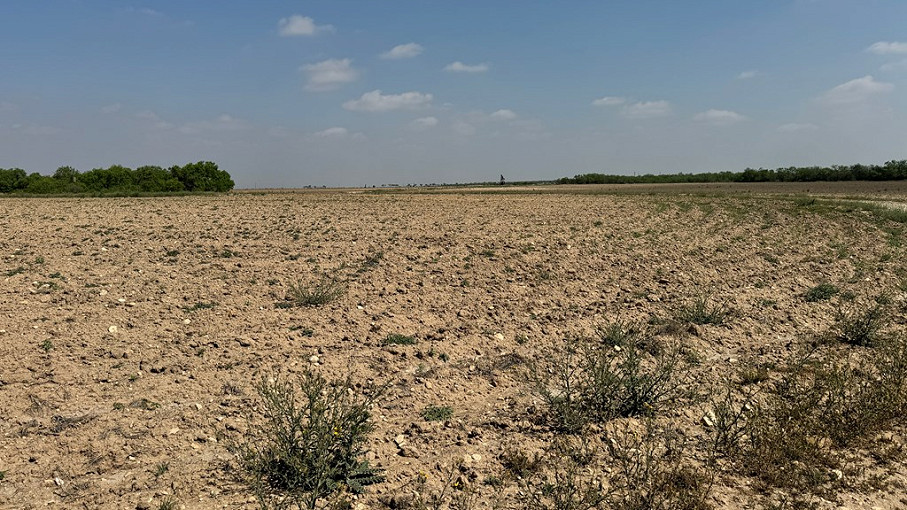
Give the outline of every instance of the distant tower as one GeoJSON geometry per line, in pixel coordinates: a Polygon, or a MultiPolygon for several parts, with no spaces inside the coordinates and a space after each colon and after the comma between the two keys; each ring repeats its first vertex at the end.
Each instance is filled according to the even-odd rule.
{"type": "Polygon", "coordinates": [[[505,179],[503,175],[504,174],[501,174],[499,184],[503,186],[504,184],[505,186],[505,179]]]}

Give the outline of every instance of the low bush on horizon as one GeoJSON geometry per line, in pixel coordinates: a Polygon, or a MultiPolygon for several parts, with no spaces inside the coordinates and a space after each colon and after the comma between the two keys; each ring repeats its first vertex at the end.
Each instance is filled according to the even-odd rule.
{"type": "Polygon", "coordinates": [[[156,166],[143,166],[133,169],[119,165],[113,165],[107,168],[97,168],[83,173],[69,166],[63,166],[57,169],[52,176],[45,176],[35,172],[30,174],[19,168],[0,169],[0,193],[49,194],[102,194],[127,195],[144,193],[215,192],[226,192],[232,190],[235,184],[228,172],[219,169],[217,164],[209,161],[201,161],[180,166],[175,165],[167,169],[156,166]]]}

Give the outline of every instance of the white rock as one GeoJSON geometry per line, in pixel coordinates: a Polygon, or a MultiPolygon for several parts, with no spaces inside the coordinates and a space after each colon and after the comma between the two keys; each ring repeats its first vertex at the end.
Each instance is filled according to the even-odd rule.
{"type": "Polygon", "coordinates": [[[320,357],[317,355],[313,355],[308,358],[310,363],[319,363],[320,361],[320,357]]]}
{"type": "Polygon", "coordinates": [[[117,333],[118,331],[118,327],[114,325],[113,325],[108,328],[108,332],[111,333],[117,333]]]}

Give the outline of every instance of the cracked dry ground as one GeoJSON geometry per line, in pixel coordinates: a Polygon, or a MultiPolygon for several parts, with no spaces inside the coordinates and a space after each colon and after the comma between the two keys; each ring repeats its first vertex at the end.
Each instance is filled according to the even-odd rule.
{"type": "MultiPolygon", "coordinates": [[[[311,368],[333,378],[350,372],[356,381],[391,384],[372,414],[376,428],[368,442],[370,463],[386,469],[386,481],[369,487],[353,506],[373,509],[408,491],[421,472],[431,486],[455,465],[472,480],[480,509],[496,495],[515,508],[520,484],[503,474],[501,455],[509,449],[542,450],[555,435],[538,417],[542,404],[526,377],[531,365],[548,361],[565,339],[592,336],[600,325],[618,320],[645,323],[669,318],[692,299],[704,295],[734,311],[727,324],[694,326],[670,333],[698,358],[694,376],[703,391],[719,391],[745,360],[781,361],[812,335],[828,330],[835,312],[834,302],[805,302],[803,293],[824,281],[858,297],[888,295],[896,313],[892,328],[903,329],[905,259],[901,228],[860,211],[814,210],[780,195],[722,193],[717,195],[528,193],[386,193],[308,192],[160,198],[6,198],[0,205],[0,508],[157,508],[169,498],[183,508],[256,508],[255,498],[236,480],[230,444],[243,439],[259,406],[255,386],[263,377],[290,376],[311,368]],[[310,281],[322,273],[344,280],[345,295],[321,307],[281,307],[291,283],[310,281]],[[450,420],[426,422],[420,413],[430,404],[453,409],[450,420]],[[412,335],[416,345],[384,345],[388,334],[412,335]]],[[[817,501],[821,508],[898,508],[907,468],[902,450],[881,460],[863,454],[855,462],[864,468],[817,501]],[[861,482],[872,474],[886,481],[871,488],[861,482]]],[[[707,500],[714,508],[754,508],[771,493],[748,477],[727,473],[718,476],[707,500]]],[[[702,402],[663,411],[659,418],[691,440],[704,437],[702,402]]],[[[891,445],[902,445],[906,437],[898,424],[885,435],[891,445]]]]}

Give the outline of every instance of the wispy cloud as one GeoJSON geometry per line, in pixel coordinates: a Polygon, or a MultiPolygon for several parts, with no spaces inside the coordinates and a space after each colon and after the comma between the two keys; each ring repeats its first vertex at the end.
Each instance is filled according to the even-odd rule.
{"type": "Polygon", "coordinates": [[[280,36],[288,37],[299,36],[313,36],[319,33],[330,32],[334,31],[333,25],[317,25],[312,18],[300,15],[293,15],[289,17],[278,20],[278,32],[280,36]]]}
{"type": "Polygon", "coordinates": [[[177,129],[180,133],[189,135],[198,134],[209,132],[224,132],[241,130],[245,128],[246,124],[241,120],[227,114],[223,114],[212,120],[204,120],[185,124],[177,129]]]}
{"type": "Polygon", "coordinates": [[[301,68],[308,76],[307,90],[319,92],[334,90],[344,84],[356,81],[359,76],[359,72],[351,67],[352,59],[330,59],[318,63],[306,65],[301,68]]]}
{"type": "Polygon", "coordinates": [[[423,53],[424,49],[422,46],[416,43],[408,43],[404,44],[398,45],[380,55],[380,58],[392,60],[412,58],[417,56],[423,53]]]}
{"type": "Polygon", "coordinates": [[[457,134],[463,136],[471,136],[476,133],[477,129],[474,125],[466,121],[462,120],[456,120],[452,126],[453,131],[457,134]]]}
{"type": "Polygon", "coordinates": [[[424,108],[430,105],[433,98],[432,94],[423,93],[415,91],[412,91],[399,94],[384,94],[379,90],[373,90],[373,91],[365,93],[358,99],[348,101],[343,104],[343,108],[352,111],[359,111],[376,113],[407,109],[408,110],[424,108]]]}
{"type": "Polygon", "coordinates": [[[754,70],[748,70],[742,72],[737,75],[736,79],[741,80],[745,80],[754,78],[758,76],[758,72],[754,70]]]}
{"type": "Polygon", "coordinates": [[[339,138],[346,137],[349,133],[347,128],[341,127],[332,127],[318,132],[314,133],[314,136],[322,138],[339,138]]]}
{"type": "Polygon", "coordinates": [[[672,111],[672,106],[667,100],[658,100],[656,101],[642,101],[627,105],[622,108],[621,113],[624,117],[632,119],[643,119],[663,117],[671,115],[672,111]]]}
{"type": "Polygon", "coordinates": [[[725,126],[734,124],[748,120],[745,116],[733,111],[725,110],[711,109],[694,115],[693,119],[696,121],[718,126],[725,126]]]}
{"type": "Polygon", "coordinates": [[[415,119],[410,123],[410,126],[418,130],[423,130],[431,128],[436,126],[439,124],[439,120],[433,116],[428,116],[415,119]]]}
{"type": "Polygon", "coordinates": [[[894,90],[895,86],[890,83],[876,81],[871,74],[863,77],[846,82],[831,89],[822,95],[820,99],[827,103],[834,104],[849,104],[862,102],[867,100],[871,97],[890,92],[894,90]]]}
{"type": "Polygon", "coordinates": [[[593,100],[591,105],[600,107],[611,106],[617,106],[625,104],[627,100],[624,97],[607,96],[593,100]]]}
{"type": "Polygon", "coordinates": [[[146,111],[141,111],[135,114],[136,118],[149,123],[154,127],[158,129],[169,129],[173,127],[173,124],[162,119],[159,115],[154,112],[149,110],[144,110],[146,111]]]}
{"type": "Polygon", "coordinates": [[[486,63],[482,63],[474,65],[468,65],[458,61],[446,65],[443,70],[448,72],[471,73],[480,73],[487,72],[490,68],[490,64],[486,63]]]}
{"type": "Polygon", "coordinates": [[[907,42],[889,42],[881,41],[873,44],[866,49],[867,52],[881,55],[894,54],[907,54],[907,42]]]}
{"type": "Polygon", "coordinates": [[[789,123],[778,126],[777,130],[781,132],[789,133],[793,132],[810,131],[816,130],[819,127],[814,124],[810,123],[789,123]]]}
{"type": "Polygon", "coordinates": [[[122,109],[122,104],[118,103],[107,105],[101,107],[100,111],[104,114],[112,114],[117,112],[122,109]]]}
{"type": "Polygon", "coordinates": [[[516,119],[519,116],[511,110],[507,109],[500,109],[489,115],[490,119],[495,120],[501,120],[508,121],[516,119]]]}

